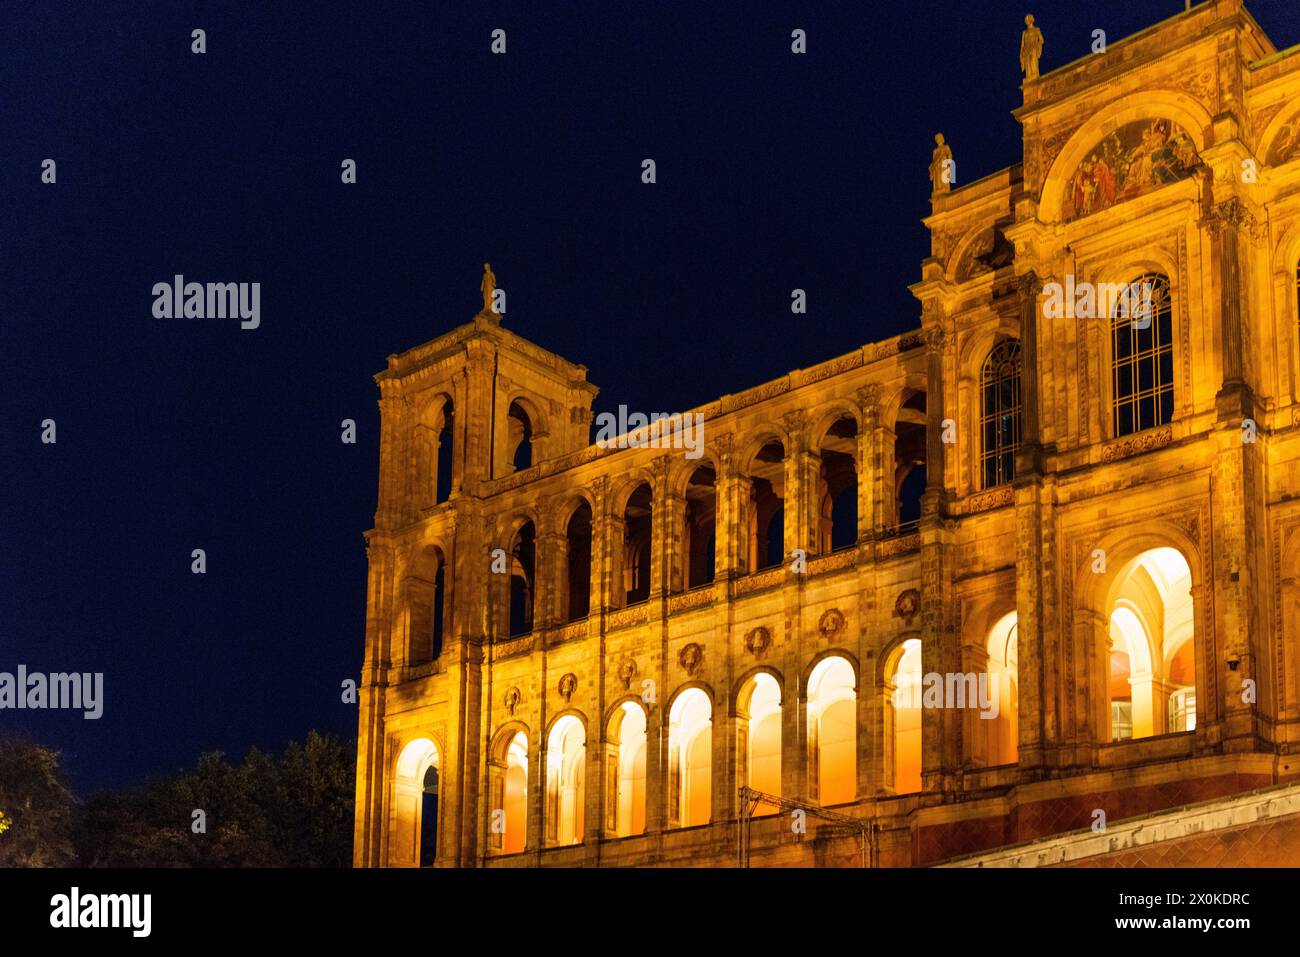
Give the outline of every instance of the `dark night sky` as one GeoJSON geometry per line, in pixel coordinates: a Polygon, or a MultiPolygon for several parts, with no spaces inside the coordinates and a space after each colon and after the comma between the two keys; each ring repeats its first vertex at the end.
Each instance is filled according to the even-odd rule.
{"type": "MultiPolygon", "coordinates": [[[[678,411],[918,325],[919,308],[905,287],[920,278],[932,133],[942,129],[953,146],[962,184],[1019,161],[1019,41],[1026,0],[970,3],[424,3],[69,3],[47,0],[0,9],[0,361],[5,490],[0,540],[0,670],[105,672],[105,717],[95,722],[67,712],[0,712],[0,730],[17,728],[60,748],[77,790],[124,785],[190,763],[202,750],[277,747],[313,728],[354,735],[357,712],[339,701],[340,681],[357,675],[362,654],[366,574],[363,539],[376,505],[378,394],[372,379],[387,357],[452,329],[477,311],[482,261],[489,260],[508,297],[507,327],[589,369],[603,409],[678,411]],[[243,332],[235,320],[153,319],[151,287],[178,272],[193,280],[261,282],[261,328],[243,332]],[[790,315],[793,287],[809,291],[809,315],[790,315]],[[338,441],[342,418],[358,420],[358,445],[338,441]],[[190,551],[207,549],[208,575],[190,574],[190,551]],[[492,56],[488,34],[507,29],[508,55],[492,56]],[[339,183],[342,158],[358,161],[358,184],[339,183]],[[809,53],[790,54],[792,28],[808,31],[809,53]],[[57,420],[58,445],[39,443],[42,419],[57,420]],[[57,185],[39,183],[43,158],[57,160],[57,185]],[[658,184],[639,182],[644,157],[658,162],[658,184]],[[208,53],[189,52],[193,28],[207,30],[208,53]]],[[[1086,54],[1095,27],[1115,41],[1183,9],[1182,0],[1033,3],[1046,42],[1044,71],[1086,54]]],[[[1280,49],[1300,40],[1296,0],[1255,0],[1249,7],[1280,49]]]]}

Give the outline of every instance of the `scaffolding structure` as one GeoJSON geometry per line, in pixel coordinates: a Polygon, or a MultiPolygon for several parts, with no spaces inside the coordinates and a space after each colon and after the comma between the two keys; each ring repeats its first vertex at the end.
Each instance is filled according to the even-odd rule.
{"type": "Polygon", "coordinates": [[[740,802],[740,816],[738,832],[738,866],[746,869],[749,865],[751,838],[751,825],[754,812],[760,804],[775,807],[784,812],[801,811],[833,825],[829,830],[833,833],[856,834],[858,841],[863,869],[876,866],[875,819],[863,820],[825,809],[818,805],[773,795],[744,786],[739,789],[740,802]]]}

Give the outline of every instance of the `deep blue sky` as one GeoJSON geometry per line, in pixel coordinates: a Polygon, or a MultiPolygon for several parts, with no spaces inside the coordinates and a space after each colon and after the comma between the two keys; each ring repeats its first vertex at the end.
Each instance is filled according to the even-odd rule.
{"type": "MultiPolygon", "coordinates": [[[[106,716],[3,711],[0,721],[59,747],[78,790],[127,784],[190,763],[201,750],[277,746],[313,727],[353,735],[356,709],[339,703],[339,682],[357,674],[362,653],[366,573],[362,532],[371,525],[376,497],[377,373],[387,357],[466,322],[477,308],[481,262],[489,259],[508,298],[507,327],[589,369],[603,409],[682,410],[917,325],[919,309],[907,290],[926,252],[927,166],[936,129],[949,136],[963,183],[1018,161],[1019,43],[1025,0],[970,3],[426,3],[62,3],[4,3],[0,31],[0,313],[5,483],[0,530],[0,669],[104,671],[106,716]],[[150,287],[178,272],[193,280],[261,282],[262,327],[243,332],[234,321],[154,320],[150,287]],[[808,290],[808,316],[789,314],[791,288],[808,290]],[[359,444],[340,444],[339,421],[357,419],[359,444]],[[190,574],[190,551],[207,549],[208,575],[190,574]],[[358,161],[358,185],[340,184],[342,158],[358,161]],[[39,444],[42,419],[57,420],[58,445],[39,444]],[[489,53],[489,33],[507,29],[508,54],[489,53]],[[789,52],[792,28],[808,31],[808,54],[789,52]],[[43,158],[57,160],[57,185],[39,183],[43,158]],[[658,184],[639,182],[644,157],[657,160],[658,184]],[[207,54],[189,52],[193,28],[207,30],[207,54]]],[[[1045,71],[1087,53],[1093,28],[1116,40],[1182,9],[1182,0],[1032,3],[1046,38],[1045,71]]],[[[1300,41],[1296,0],[1258,0],[1249,7],[1280,48],[1300,41]]]]}

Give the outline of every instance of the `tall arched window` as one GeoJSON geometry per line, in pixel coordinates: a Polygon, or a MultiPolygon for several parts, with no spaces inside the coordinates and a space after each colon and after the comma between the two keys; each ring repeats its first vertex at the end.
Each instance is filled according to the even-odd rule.
{"type": "Polygon", "coordinates": [[[611,716],[607,732],[606,769],[606,830],[613,836],[622,837],[643,834],[645,829],[646,769],[647,738],[646,731],[646,713],[642,705],[626,700],[611,716]]]}
{"type": "Polygon", "coordinates": [[[677,697],[669,711],[669,825],[686,827],[710,823],[711,815],[711,703],[708,695],[698,688],[688,688],[677,697]]]}
{"type": "Polygon", "coordinates": [[[920,640],[913,638],[904,641],[891,657],[885,672],[886,701],[885,724],[888,737],[887,745],[891,750],[886,765],[887,781],[898,794],[921,791],[922,782],[922,649],[920,640]]]}
{"type": "Polygon", "coordinates": [[[981,471],[983,488],[989,488],[1009,482],[1014,476],[1014,459],[1021,442],[1021,348],[1018,340],[1008,339],[995,346],[984,363],[981,376],[981,400],[980,423],[982,440],[981,451],[981,471]]]}
{"type": "Polygon", "coordinates": [[[422,793],[421,828],[419,863],[422,868],[432,866],[436,856],[438,789],[439,776],[436,766],[431,764],[427,769],[423,778],[422,793]]]}
{"type": "Polygon", "coordinates": [[[592,512],[589,504],[583,499],[578,505],[570,517],[566,527],[565,571],[567,579],[567,587],[562,594],[564,599],[563,620],[570,622],[588,617],[590,606],[591,562],[592,554],[592,512]]]}
{"type": "Polygon", "coordinates": [[[1148,550],[1126,565],[1111,588],[1108,610],[1110,647],[1109,666],[1109,693],[1111,708],[1111,740],[1120,740],[1196,730],[1196,672],[1191,569],[1182,553],[1171,547],[1159,547],[1148,550]]]}
{"type": "Polygon", "coordinates": [[[396,761],[390,824],[389,864],[393,866],[431,866],[436,858],[437,842],[438,788],[440,756],[435,743],[425,736],[409,742],[400,752],[396,761]]]}
{"type": "Polygon", "coordinates": [[[534,523],[529,519],[517,532],[511,551],[510,587],[508,613],[508,627],[510,637],[531,633],[533,627],[536,562],[536,535],[534,523]]]}
{"type": "MultiPolygon", "coordinates": [[[[737,699],[737,759],[740,766],[738,777],[745,784],[758,791],[774,795],[781,795],[781,690],[776,678],[765,672],[759,672],[745,683],[737,699]]],[[[754,812],[755,816],[776,813],[778,809],[770,805],[760,805],[754,812]]]]}
{"type": "Polygon", "coordinates": [[[554,845],[568,845],[580,843],[584,835],[585,809],[585,727],[579,719],[572,715],[565,715],[556,721],[548,738],[546,765],[547,776],[546,785],[547,842],[554,845]]]}
{"type": "Polygon", "coordinates": [[[506,731],[499,739],[493,751],[490,773],[491,806],[489,810],[491,847],[504,853],[519,853],[526,847],[528,780],[528,736],[523,730],[512,733],[506,731]]]}
{"type": "Polygon", "coordinates": [[[447,621],[445,560],[442,550],[436,546],[428,546],[419,553],[413,562],[406,584],[409,619],[407,650],[407,665],[420,665],[437,659],[441,654],[447,621]]]}
{"type": "Polygon", "coordinates": [[[856,761],[857,721],[856,676],[852,665],[844,657],[832,656],[821,661],[808,678],[807,720],[809,784],[815,799],[824,806],[852,802],[857,795],[856,761]]]}
{"type": "Polygon", "coordinates": [[[1114,305],[1112,325],[1112,356],[1113,428],[1116,437],[1143,431],[1172,421],[1174,405],[1173,378],[1172,312],[1168,277],[1149,272],[1133,280],[1114,305]]]}
{"type": "Polygon", "coordinates": [[[818,547],[822,554],[853,546],[858,539],[858,487],[857,458],[858,426],[853,418],[846,416],[835,421],[821,438],[820,453],[821,463],[818,490],[818,547]]]}

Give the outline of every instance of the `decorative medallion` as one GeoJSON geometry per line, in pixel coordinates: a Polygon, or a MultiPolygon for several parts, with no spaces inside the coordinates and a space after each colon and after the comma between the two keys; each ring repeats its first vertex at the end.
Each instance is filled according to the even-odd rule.
{"type": "Polygon", "coordinates": [[[836,608],[832,608],[823,613],[819,619],[818,630],[822,638],[829,640],[834,639],[845,628],[846,620],[842,612],[836,608]]]}
{"type": "Polygon", "coordinates": [[[632,679],[636,676],[638,669],[635,661],[630,658],[626,658],[620,664],[617,670],[617,676],[624,686],[625,690],[629,689],[632,679]]]}
{"type": "Polygon", "coordinates": [[[697,643],[689,643],[680,650],[678,657],[679,664],[689,675],[693,675],[701,666],[703,658],[703,647],[697,643]]]}
{"type": "Polygon", "coordinates": [[[567,673],[559,679],[558,690],[561,697],[568,703],[576,689],[578,680],[573,673],[567,673]]]}
{"type": "Polygon", "coordinates": [[[770,647],[772,640],[770,630],[762,625],[753,629],[746,635],[744,644],[746,649],[757,658],[770,647]]]}
{"type": "Polygon", "coordinates": [[[904,619],[909,623],[919,610],[920,598],[918,589],[907,589],[901,593],[896,601],[895,610],[896,615],[904,619]]]}
{"type": "Polygon", "coordinates": [[[513,717],[522,697],[521,693],[517,687],[512,687],[506,693],[504,697],[504,703],[509,715],[513,717]]]}

